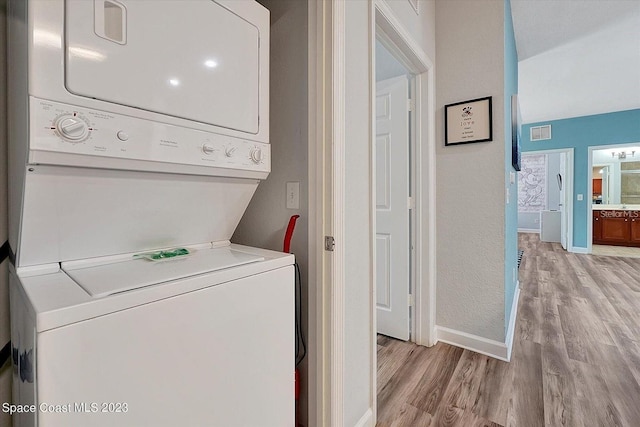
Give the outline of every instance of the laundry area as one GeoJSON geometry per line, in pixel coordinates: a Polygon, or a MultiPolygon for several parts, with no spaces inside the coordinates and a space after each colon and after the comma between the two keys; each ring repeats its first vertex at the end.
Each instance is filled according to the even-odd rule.
{"type": "MultiPolygon", "coordinates": [[[[15,426],[293,426],[295,417],[294,370],[301,357],[300,336],[295,320],[300,297],[295,291],[300,274],[286,241],[283,253],[230,242],[256,190],[270,174],[273,163],[269,124],[270,13],[255,1],[215,0],[145,2],[134,0],[8,0],[8,14],[9,233],[12,384],[15,426]]],[[[288,233],[289,242],[296,222],[293,218],[288,233]]]]}

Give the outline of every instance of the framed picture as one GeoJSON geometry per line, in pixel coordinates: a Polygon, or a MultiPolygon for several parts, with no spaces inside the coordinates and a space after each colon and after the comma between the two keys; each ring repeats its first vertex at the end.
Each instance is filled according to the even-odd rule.
{"type": "Polygon", "coordinates": [[[520,146],[521,136],[521,118],[519,108],[518,96],[515,94],[511,96],[511,128],[512,136],[512,165],[516,171],[521,171],[521,150],[520,146]]]}
{"type": "Polygon", "coordinates": [[[489,96],[468,101],[445,105],[445,146],[462,144],[480,142],[492,141],[492,97],[489,96]]]}

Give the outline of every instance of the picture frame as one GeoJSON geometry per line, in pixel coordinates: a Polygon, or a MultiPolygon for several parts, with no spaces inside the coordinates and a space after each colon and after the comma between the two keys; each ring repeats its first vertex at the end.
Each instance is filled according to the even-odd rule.
{"type": "Polygon", "coordinates": [[[492,119],[492,96],[486,97],[445,105],[445,146],[492,141],[493,134],[492,119]]]}
{"type": "Polygon", "coordinates": [[[519,107],[518,96],[515,94],[511,96],[511,122],[512,156],[512,166],[517,171],[521,170],[521,117],[519,107]]]}

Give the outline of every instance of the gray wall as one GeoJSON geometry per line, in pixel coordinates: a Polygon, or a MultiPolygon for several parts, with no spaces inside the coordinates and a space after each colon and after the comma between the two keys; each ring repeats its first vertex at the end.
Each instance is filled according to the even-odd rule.
{"type": "Polygon", "coordinates": [[[376,82],[403,75],[409,74],[405,67],[392,55],[380,41],[376,40],[375,49],[376,82]]]}
{"type": "MultiPolygon", "coordinates": [[[[7,162],[6,89],[6,0],[0,0],[0,246],[8,239],[7,226],[7,162]]],[[[3,347],[10,338],[8,283],[8,267],[9,261],[5,260],[0,267],[0,347],[3,347]]],[[[11,401],[11,364],[7,363],[4,367],[0,367],[0,404],[11,401]]],[[[10,426],[11,422],[10,416],[0,410],[0,427],[10,426]]]]}
{"type": "MultiPolygon", "coordinates": [[[[300,214],[291,243],[291,250],[300,266],[302,279],[303,323],[304,334],[308,339],[308,290],[310,286],[308,275],[308,103],[307,95],[308,77],[308,27],[307,2],[298,0],[263,0],[259,2],[271,11],[270,99],[270,140],[272,151],[271,172],[267,180],[260,184],[232,239],[236,243],[282,251],[285,231],[290,215],[300,214]],[[290,181],[300,182],[300,210],[286,209],[286,183],[290,181]]],[[[301,422],[307,425],[308,389],[308,356],[301,365],[302,383],[301,395],[298,409],[301,422]]]]}
{"type": "MultiPolygon", "coordinates": [[[[437,199],[437,325],[485,338],[505,342],[505,196],[504,76],[504,1],[484,0],[436,1],[436,46],[437,50],[436,81],[437,134],[436,149],[437,199]],[[486,96],[493,96],[493,141],[444,147],[444,105],[486,96]]],[[[514,193],[509,201],[515,204],[516,198],[514,193]]]]}

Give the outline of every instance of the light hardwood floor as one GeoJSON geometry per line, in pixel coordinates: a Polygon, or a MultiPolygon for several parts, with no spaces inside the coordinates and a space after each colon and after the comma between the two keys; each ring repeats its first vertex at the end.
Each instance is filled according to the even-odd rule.
{"type": "Polygon", "coordinates": [[[538,427],[543,426],[622,426],[635,427],[640,425],[640,259],[572,254],[563,251],[559,244],[540,242],[536,234],[520,234],[519,247],[525,251],[519,274],[521,291],[512,358],[510,364],[441,343],[428,348],[382,336],[378,337],[378,427],[458,426],[463,427],[496,426],[538,427]]]}

